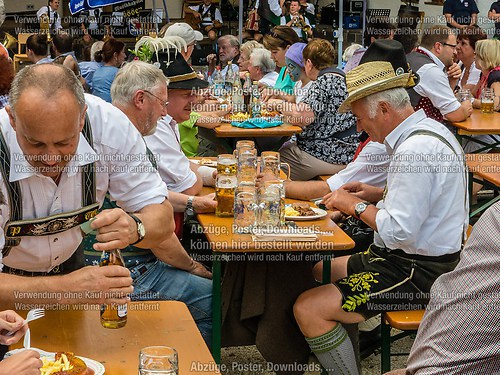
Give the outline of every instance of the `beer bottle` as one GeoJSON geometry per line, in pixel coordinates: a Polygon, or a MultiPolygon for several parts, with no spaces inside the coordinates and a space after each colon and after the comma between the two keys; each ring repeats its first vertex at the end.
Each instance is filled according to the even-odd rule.
{"type": "Polygon", "coordinates": [[[244,106],[245,111],[250,114],[251,112],[251,106],[252,86],[252,81],[250,77],[250,73],[247,72],[245,75],[245,80],[243,88],[244,106]]]}
{"type": "MultiPolygon", "coordinates": [[[[106,328],[110,328],[114,329],[124,327],[127,321],[127,304],[119,305],[118,306],[114,305],[102,304],[100,312],[100,319],[102,326],[106,328]]],[[[100,267],[114,265],[125,266],[123,258],[119,249],[115,249],[110,251],[103,251],[101,256],[99,265],[100,267]]]]}

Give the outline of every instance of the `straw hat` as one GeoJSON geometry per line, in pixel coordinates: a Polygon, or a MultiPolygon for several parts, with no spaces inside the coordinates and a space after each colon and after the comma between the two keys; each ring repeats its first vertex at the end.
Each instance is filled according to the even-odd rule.
{"type": "Polygon", "coordinates": [[[373,42],[365,52],[361,59],[358,67],[347,73],[346,79],[349,96],[339,109],[344,112],[350,109],[350,104],[355,101],[372,94],[389,89],[399,87],[410,88],[418,84],[419,78],[417,74],[412,72],[407,61],[402,44],[398,41],[387,39],[380,39],[373,42]],[[383,61],[386,64],[382,66],[383,61]]]}
{"type": "Polygon", "coordinates": [[[390,89],[402,87],[403,88],[412,87],[414,83],[410,73],[405,73],[401,70],[395,71],[391,63],[384,61],[375,61],[362,64],[357,67],[346,74],[346,83],[349,96],[342,104],[339,109],[340,113],[349,111],[352,103],[353,102],[366,97],[370,95],[390,89]]]}

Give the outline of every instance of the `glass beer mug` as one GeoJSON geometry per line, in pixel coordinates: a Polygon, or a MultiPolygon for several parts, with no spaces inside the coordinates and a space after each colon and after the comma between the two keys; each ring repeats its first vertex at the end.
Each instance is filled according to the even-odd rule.
{"type": "Polygon", "coordinates": [[[217,173],[219,174],[223,174],[236,175],[237,167],[237,159],[232,155],[234,154],[220,154],[219,156],[218,154],[217,167],[217,173]]]}
{"type": "Polygon", "coordinates": [[[217,216],[222,217],[233,216],[234,212],[234,201],[235,191],[237,184],[237,179],[235,175],[227,174],[223,173],[221,174],[217,174],[215,187],[216,193],[217,206],[215,212],[217,216]]]}
{"type": "Polygon", "coordinates": [[[238,155],[237,172],[238,182],[246,182],[255,183],[257,176],[257,150],[254,148],[241,148],[238,155]]]}
{"type": "Polygon", "coordinates": [[[484,114],[493,113],[494,101],[494,97],[492,89],[486,88],[485,87],[482,91],[481,96],[481,113],[486,113],[484,114]]]}
{"type": "Polygon", "coordinates": [[[280,172],[282,170],[282,166],[286,166],[287,170],[286,178],[289,179],[290,167],[288,163],[280,163],[280,156],[279,152],[269,151],[265,151],[261,153],[260,172],[263,173],[272,173],[277,179],[281,179],[280,172]]]}
{"type": "Polygon", "coordinates": [[[258,227],[261,229],[270,231],[285,225],[285,189],[282,181],[278,180],[264,181],[259,188],[258,204],[259,208],[258,223],[258,227]]]}
{"type": "Polygon", "coordinates": [[[235,194],[234,207],[234,218],[233,231],[237,233],[250,233],[252,229],[256,224],[258,208],[257,201],[257,192],[255,186],[249,185],[241,185],[237,187],[235,194]]]}

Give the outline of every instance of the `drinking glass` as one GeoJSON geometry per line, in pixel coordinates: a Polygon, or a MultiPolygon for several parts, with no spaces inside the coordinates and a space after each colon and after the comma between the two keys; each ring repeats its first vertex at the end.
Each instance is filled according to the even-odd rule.
{"type": "Polygon", "coordinates": [[[236,142],[235,150],[233,151],[233,155],[237,158],[238,158],[239,150],[243,148],[247,148],[254,149],[255,147],[255,142],[251,140],[240,140],[236,142]]]}
{"type": "Polygon", "coordinates": [[[234,154],[220,154],[219,156],[218,154],[217,167],[217,173],[219,174],[223,174],[236,175],[237,167],[237,159],[232,155],[234,154]]]}
{"type": "Polygon", "coordinates": [[[481,112],[484,113],[493,113],[494,101],[494,97],[492,89],[491,89],[486,88],[482,90],[481,97],[481,112]]]}
{"type": "Polygon", "coordinates": [[[257,176],[257,150],[254,148],[241,148],[239,151],[238,157],[237,172],[238,182],[248,182],[255,183],[257,176]]]}
{"type": "Polygon", "coordinates": [[[233,231],[237,233],[249,233],[255,225],[257,218],[258,207],[257,202],[257,194],[255,186],[243,184],[236,189],[234,205],[234,220],[233,231]]]}
{"type": "Polygon", "coordinates": [[[233,216],[234,212],[234,201],[235,191],[237,184],[237,179],[235,175],[232,175],[223,173],[221,174],[217,174],[215,188],[216,186],[216,194],[217,206],[215,211],[216,215],[220,217],[229,216],[233,216]]]}
{"type": "Polygon", "coordinates": [[[458,98],[459,102],[462,102],[467,100],[472,101],[473,99],[473,97],[469,89],[460,89],[458,94],[458,98]]]}
{"type": "Polygon", "coordinates": [[[258,223],[258,227],[264,230],[271,231],[284,225],[285,223],[285,189],[282,181],[278,180],[272,180],[270,181],[266,181],[261,184],[259,188],[258,204],[259,208],[258,223]]]}
{"type": "Polygon", "coordinates": [[[282,166],[287,166],[287,179],[289,179],[290,167],[288,163],[280,163],[280,156],[279,152],[269,151],[265,151],[261,153],[260,172],[263,173],[272,173],[277,179],[281,179],[280,172],[282,170],[282,166]]]}
{"type": "Polygon", "coordinates": [[[177,352],[174,348],[163,346],[149,346],[141,349],[139,355],[139,375],[162,375],[171,374],[178,375],[178,356],[177,352]]]}

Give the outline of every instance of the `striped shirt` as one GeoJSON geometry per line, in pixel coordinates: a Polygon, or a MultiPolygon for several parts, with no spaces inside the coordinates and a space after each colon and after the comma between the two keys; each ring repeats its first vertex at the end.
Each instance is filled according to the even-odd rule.
{"type": "Polygon", "coordinates": [[[455,270],[438,277],[431,290],[431,299],[422,321],[408,360],[407,374],[417,375],[500,374],[500,280],[499,276],[500,264],[500,201],[487,210],[475,225],[471,236],[461,254],[461,259],[455,270]]]}

